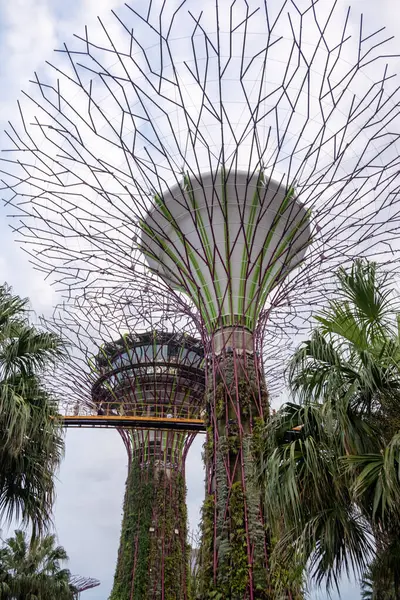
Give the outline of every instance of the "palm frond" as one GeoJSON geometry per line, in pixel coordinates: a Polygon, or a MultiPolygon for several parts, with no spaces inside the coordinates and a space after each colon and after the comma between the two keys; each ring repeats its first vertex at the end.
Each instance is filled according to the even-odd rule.
{"type": "Polygon", "coordinates": [[[0,550],[0,599],[5,600],[12,600],[22,598],[42,600],[74,600],[82,587],[83,583],[87,582],[86,589],[99,585],[97,581],[72,576],[69,570],[60,565],[69,559],[64,548],[56,544],[56,539],[54,535],[48,535],[42,538],[34,537],[29,544],[25,532],[17,530],[14,537],[7,539],[4,546],[0,550]]]}
{"type": "Polygon", "coordinates": [[[308,562],[311,573],[318,584],[326,581],[328,588],[336,585],[342,573],[365,572],[373,557],[375,540],[380,564],[385,573],[386,582],[395,587],[400,599],[400,569],[388,559],[396,554],[394,541],[400,537],[400,320],[396,313],[397,306],[387,275],[373,263],[357,259],[350,270],[340,269],[337,274],[338,290],[326,309],[315,317],[316,327],[295,352],[288,369],[288,382],[292,397],[300,403],[287,403],[267,424],[259,437],[259,451],[257,465],[267,519],[273,534],[281,536],[274,552],[286,561],[299,552],[308,562]]]}
{"type": "Polygon", "coordinates": [[[63,341],[53,334],[42,331],[29,323],[29,310],[28,301],[12,294],[12,289],[4,285],[0,290],[0,515],[8,519],[21,518],[26,524],[29,520],[37,530],[42,530],[49,520],[54,494],[53,476],[63,454],[63,435],[53,417],[57,413],[55,401],[44,388],[43,377],[66,352],[63,341]]]}

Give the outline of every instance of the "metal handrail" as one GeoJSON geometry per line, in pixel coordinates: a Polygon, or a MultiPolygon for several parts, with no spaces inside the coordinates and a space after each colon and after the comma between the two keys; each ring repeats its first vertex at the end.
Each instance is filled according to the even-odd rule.
{"type": "Polygon", "coordinates": [[[205,422],[201,419],[190,419],[186,418],[139,416],[115,415],[60,415],[58,416],[64,427],[68,428],[75,427],[114,427],[118,428],[123,427],[150,429],[172,429],[184,431],[189,431],[206,432],[205,422]]]}

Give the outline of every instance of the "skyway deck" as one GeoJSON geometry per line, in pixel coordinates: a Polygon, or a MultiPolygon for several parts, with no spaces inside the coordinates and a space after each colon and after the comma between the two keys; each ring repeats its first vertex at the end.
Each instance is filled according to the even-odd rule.
{"type": "Polygon", "coordinates": [[[203,420],[199,419],[169,418],[133,416],[109,415],[60,415],[60,419],[64,426],[68,428],[90,428],[99,427],[108,428],[163,429],[169,429],[196,432],[205,432],[206,428],[203,420]]]}

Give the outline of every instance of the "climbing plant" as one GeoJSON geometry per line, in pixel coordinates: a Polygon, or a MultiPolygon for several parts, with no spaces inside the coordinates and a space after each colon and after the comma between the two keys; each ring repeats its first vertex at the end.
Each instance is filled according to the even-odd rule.
{"type": "Polygon", "coordinates": [[[184,477],[178,469],[168,468],[163,464],[153,461],[144,465],[134,461],[127,478],[120,545],[113,589],[109,600],[143,600],[147,599],[180,600],[190,600],[188,586],[188,575],[190,552],[187,542],[187,525],[186,492],[184,477]]]}
{"type": "Polygon", "coordinates": [[[211,380],[206,395],[209,419],[204,455],[209,476],[208,493],[203,506],[201,526],[202,536],[197,598],[203,600],[242,600],[247,598],[250,582],[257,600],[267,599],[267,572],[266,565],[267,543],[267,531],[262,518],[260,506],[260,496],[253,472],[252,431],[257,419],[262,420],[263,414],[268,414],[268,399],[265,389],[260,383],[253,359],[248,356],[245,372],[237,357],[228,354],[221,359],[220,371],[224,375],[211,380]]]}

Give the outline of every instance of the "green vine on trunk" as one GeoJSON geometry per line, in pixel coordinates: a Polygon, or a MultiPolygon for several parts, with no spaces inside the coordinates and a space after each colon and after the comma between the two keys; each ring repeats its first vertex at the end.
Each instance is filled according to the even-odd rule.
{"type": "Polygon", "coordinates": [[[127,479],[119,554],[110,600],[155,600],[191,600],[187,589],[190,552],[187,542],[187,526],[186,489],[183,475],[177,470],[156,466],[152,463],[143,466],[133,463],[127,479]]]}
{"type": "Polygon", "coordinates": [[[127,479],[122,527],[116,573],[114,579],[114,584],[109,600],[130,600],[132,587],[133,569],[135,573],[135,580],[133,600],[146,597],[148,578],[148,555],[150,544],[150,531],[154,493],[154,467],[149,465],[144,472],[137,463],[132,463],[127,479]]]}
{"type": "Polygon", "coordinates": [[[269,596],[266,552],[267,542],[267,533],[260,510],[261,498],[253,473],[252,432],[256,420],[262,421],[262,415],[268,416],[269,411],[268,396],[252,356],[228,355],[220,358],[219,370],[223,373],[223,379],[218,377],[214,388],[210,385],[206,397],[209,403],[209,413],[217,419],[217,432],[210,425],[207,430],[207,439],[204,455],[213,482],[203,506],[201,527],[202,537],[200,556],[199,582],[197,596],[198,600],[246,600],[249,596],[250,577],[255,599],[265,600],[274,596],[269,596]],[[227,464],[232,470],[230,480],[227,471],[227,464]]]}

